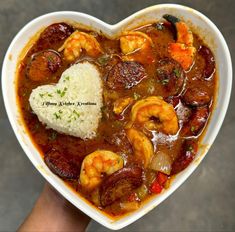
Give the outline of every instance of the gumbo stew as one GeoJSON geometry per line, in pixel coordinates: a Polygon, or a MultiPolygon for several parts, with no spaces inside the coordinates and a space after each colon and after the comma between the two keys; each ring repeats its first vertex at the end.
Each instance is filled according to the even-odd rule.
{"type": "MultiPolygon", "coordinates": [[[[171,178],[186,168],[195,158],[203,131],[206,126],[212,110],[216,87],[216,74],[214,57],[210,49],[197,34],[193,33],[187,24],[172,15],[164,15],[161,20],[132,30],[123,32],[119,37],[110,39],[95,31],[85,30],[73,25],[63,22],[53,24],[45,28],[20,62],[17,79],[17,89],[19,105],[24,123],[32,139],[50,170],[62,179],[77,192],[98,208],[112,216],[119,216],[139,208],[142,203],[151,196],[159,194],[169,187],[171,178]],[[86,136],[82,125],[90,127],[85,118],[81,119],[86,107],[93,104],[88,103],[80,106],[69,115],[63,115],[63,111],[58,107],[58,111],[53,112],[53,121],[43,119],[33,108],[30,97],[34,90],[46,85],[55,86],[60,80],[60,85],[75,76],[84,73],[82,82],[85,88],[93,83],[86,83],[85,74],[89,76],[88,70],[95,70],[95,75],[100,77],[101,86],[97,86],[97,91],[101,91],[102,99],[98,109],[102,114],[89,113],[93,121],[97,121],[97,128],[93,127],[91,136],[86,136]],[[80,132],[72,135],[72,128],[67,125],[76,125],[80,132]],[[79,71],[76,75],[69,72],[72,67],[76,67],[79,71]]],[[[71,86],[55,90],[55,95],[63,99],[73,91],[71,86]]],[[[46,97],[42,93],[39,97],[47,99],[47,110],[51,109],[49,99],[53,100],[54,96],[48,92],[46,97]]],[[[93,100],[97,107],[95,91],[87,93],[80,89],[73,94],[89,94],[95,98],[93,100]]]]}

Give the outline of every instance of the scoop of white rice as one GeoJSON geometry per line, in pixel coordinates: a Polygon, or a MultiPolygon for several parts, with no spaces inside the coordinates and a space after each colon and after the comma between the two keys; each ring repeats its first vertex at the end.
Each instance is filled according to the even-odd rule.
{"type": "Polygon", "coordinates": [[[95,65],[85,62],[87,63],[76,64],[64,71],[58,83],[54,85],[46,85],[40,86],[33,90],[29,99],[30,105],[32,109],[42,123],[46,124],[48,128],[51,128],[59,132],[84,139],[96,137],[96,133],[101,116],[102,98],[102,86],[100,74],[95,65]]]}

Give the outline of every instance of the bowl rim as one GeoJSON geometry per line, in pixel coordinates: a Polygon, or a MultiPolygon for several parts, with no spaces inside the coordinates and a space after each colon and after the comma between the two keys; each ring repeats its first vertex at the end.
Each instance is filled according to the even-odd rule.
{"type": "MultiPolygon", "coordinates": [[[[50,176],[46,175],[36,166],[36,161],[29,155],[30,151],[23,141],[21,134],[18,132],[17,127],[18,122],[14,118],[13,114],[10,110],[12,106],[10,106],[7,98],[6,89],[7,82],[6,73],[6,68],[9,61],[8,57],[11,54],[12,48],[20,37],[33,25],[37,22],[44,19],[59,15],[63,16],[74,15],[79,15],[94,21],[103,26],[109,30],[117,30],[129,22],[133,19],[137,18],[142,15],[148,11],[158,11],[163,8],[167,8],[175,10],[184,11],[189,11],[193,14],[198,16],[209,25],[221,42],[223,48],[225,53],[226,59],[226,63],[228,67],[228,76],[226,85],[227,91],[224,96],[223,103],[220,107],[221,111],[219,116],[217,120],[217,126],[213,130],[208,139],[208,143],[212,145],[222,125],[229,103],[231,93],[232,85],[232,65],[230,53],[228,47],[224,38],[222,34],[213,22],[203,14],[198,11],[188,7],[182,5],[176,4],[160,4],[152,6],[143,9],[131,15],[126,18],[115,24],[109,24],[93,16],[87,14],[74,11],[58,11],[50,13],[45,14],[34,19],[28,22],[16,35],[9,46],[5,55],[2,67],[2,90],[5,107],[10,123],[16,136],[18,141],[26,154],[35,167],[48,182],[54,187],[68,200],[77,207],[76,202],[69,198],[69,194],[65,191],[63,186],[58,185],[54,182],[54,178],[50,176]]],[[[111,229],[115,230],[120,229],[128,225],[137,220],[159,204],[155,202],[155,204],[151,206],[146,210],[143,213],[142,210],[128,219],[119,221],[119,223],[114,223],[107,220],[100,220],[93,215],[89,207],[79,207],[82,211],[101,224],[111,229]]],[[[170,195],[193,173],[197,166],[193,166],[187,168],[187,172],[180,176],[180,178],[175,185],[170,187],[170,190],[165,193],[161,198],[160,203],[162,202],[170,195]]],[[[205,156],[207,152],[206,151],[199,161],[198,165],[205,156]]],[[[82,202],[84,200],[81,198],[82,202]]]]}

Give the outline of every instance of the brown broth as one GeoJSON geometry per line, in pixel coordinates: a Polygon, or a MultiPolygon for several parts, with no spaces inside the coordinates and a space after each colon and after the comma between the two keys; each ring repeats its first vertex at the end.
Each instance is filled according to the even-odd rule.
{"type": "MultiPolygon", "coordinates": [[[[32,111],[29,104],[29,97],[32,90],[41,85],[57,83],[61,75],[71,64],[64,60],[62,65],[57,72],[53,74],[49,80],[34,82],[28,77],[26,68],[33,54],[48,48],[40,46],[37,41],[28,52],[26,56],[20,63],[20,68],[18,72],[17,87],[18,101],[23,120],[29,134],[33,141],[37,146],[42,156],[53,149],[58,151],[80,167],[85,156],[99,149],[105,149],[110,150],[119,154],[124,158],[126,166],[130,166],[134,163],[141,162],[134,157],[132,148],[125,135],[125,127],[130,119],[130,107],[120,116],[113,114],[113,102],[120,97],[131,96],[138,96],[139,99],[150,96],[161,96],[165,99],[170,97],[163,84],[156,80],[156,72],[158,61],[161,59],[169,56],[167,49],[168,43],[174,42],[173,30],[168,24],[164,24],[163,30],[157,30],[155,23],[135,30],[146,33],[152,40],[154,44],[154,56],[157,62],[149,64],[143,64],[148,76],[137,85],[130,89],[120,90],[111,90],[106,83],[107,74],[122,54],[120,48],[118,39],[111,40],[100,34],[93,33],[100,44],[105,54],[112,57],[106,65],[99,65],[96,59],[88,57],[84,51],[81,56],[76,62],[82,61],[87,59],[97,65],[102,75],[104,102],[103,116],[99,125],[96,138],[84,141],[75,137],[58,133],[52,129],[48,129],[39,121],[37,117],[32,111]]],[[[213,97],[215,93],[216,74],[209,80],[202,79],[202,74],[205,67],[204,59],[196,54],[194,66],[185,74],[187,79],[184,89],[176,96],[180,101],[178,108],[179,114],[183,115],[189,107],[185,107],[182,102],[181,96],[188,87],[197,87],[204,86],[212,99],[209,109],[211,112],[213,103],[213,97]]],[[[179,133],[173,136],[151,131],[146,131],[136,125],[136,128],[140,129],[151,139],[154,146],[154,152],[161,151],[167,153],[173,162],[177,159],[182,148],[182,143],[186,138],[179,133]]],[[[120,209],[120,201],[125,201],[130,196],[127,196],[105,208],[98,207],[107,213],[111,216],[123,215],[126,212],[120,209]]],[[[92,196],[81,187],[78,180],[66,181],[73,189],[81,194],[92,203],[92,196]]],[[[153,173],[144,168],[144,183],[147,185],[152,182],[153,173]]],[[[197,50],[203,45],[203,41],[194,33],[194,45],[197,50]]],[[[59,42],[54,44],[50,48],[56,50],[64,43],[59,42]]],[[[193,136],[193,140],[196,144],[200,139],[201,133],[197,136],[193,136]]],[[[150,191],[143,201],[151,195],[150,191]]],[[[182,122],[179,126],[183,127],[182,122]]],[[[63,53],[60,54],[63,58],[63,53]]]]}

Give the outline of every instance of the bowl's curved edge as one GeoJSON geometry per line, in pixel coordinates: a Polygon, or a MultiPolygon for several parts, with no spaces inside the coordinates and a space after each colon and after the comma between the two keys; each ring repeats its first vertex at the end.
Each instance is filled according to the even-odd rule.
{"type": "MultiPolygon", "coordinates": [[[[90,208],[86,207],[84,204],[83,207],[77,205],[77,202],[70,198],[70,194],[65,190],[63,186],[58,185],[55,181],[55,177],[52,175],[47,175],[41,170],[37,168],[37,161],[30,156],[31,152],[23,141],[20,134],[17,131],[16,122],[10,110],[10,106],[8,100],[6,96],[6,78],[3,78],[6,72],[6,68],[9,55],[13,45],[29,26],[30,25],[37,20],[57,14],[58,12],[54,12],[39,17],[30,22],[24,27],[19,32],[12,41],[7,51],[3,62],[2,77],[2,89],[5,107],[12,127],[19,142],[26,154],[33,164],[46,180],[53,186],[60,191],[61,194],[73,204],[79,208],[85,213],[94,219],[98,222],[111,229],[115,230],[120,229],[132,223],[141,217],[154,208],[164,200],[171,194],[188,178],[205,156],[206,152],[202,155],[200,160],[197,165],[192,165],[187,169],[178,175],[180,179],[168,190],[162,195],[156,197],[154,203],[148,206],[143,210],[138,211],[133,213],[129,216],[123,218],[113,223],[107,216],[107,220],[100,220],[97,216],[91,212],[90,208]]],[[[231,58],[228,47],[221,33],[215,25],[206,17],[199,12],[191,8],[175,4],[162,4],[150,7],[149,7],[139,11],[130,16],[116,24],[112,25],[106,23],[92,16],[86,14],[75,12],[67,11],[59,12],[63,14],[79,14],[86,18],[96,21],[98,24],[102,25],[110,30],[116,31],[124,25],[135,18],[143,15],[150,11],[154,11],[158,10],[162,8],[172,8],[180,10],[189,10],[198,15],[208,23],[217,34],[222,42],[225,53],[228,63],[227,62],[228,74],[227,91],[217,123],[217,127],[214,129],[213,134],[209,137],[208,141],[210,145],[213,143],[222,125],[228,106],[231,93],[232,85],[232,65],[231,58]]]]}

